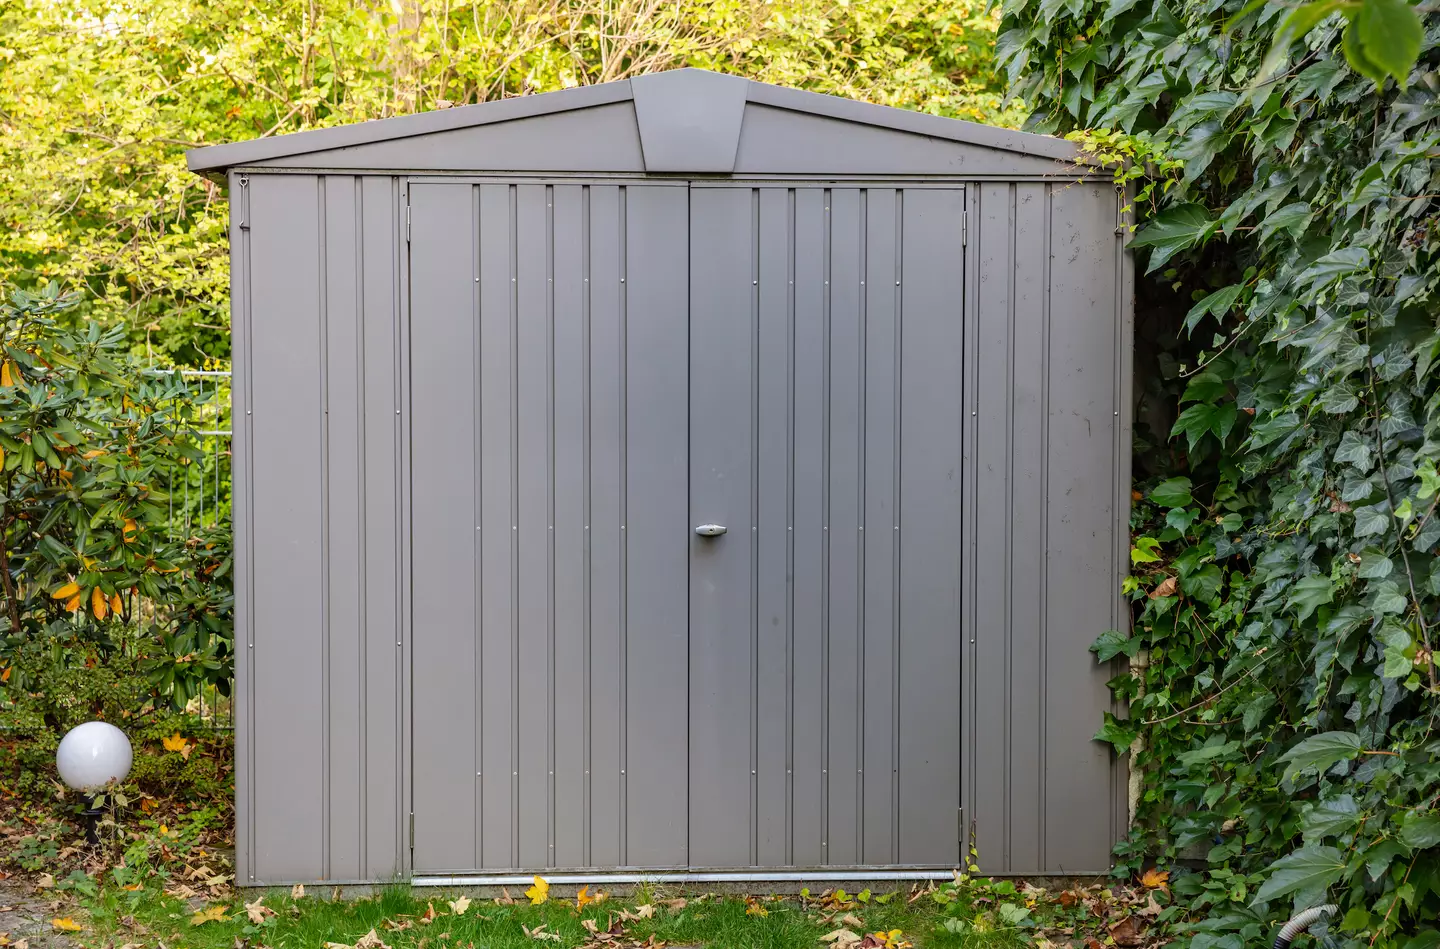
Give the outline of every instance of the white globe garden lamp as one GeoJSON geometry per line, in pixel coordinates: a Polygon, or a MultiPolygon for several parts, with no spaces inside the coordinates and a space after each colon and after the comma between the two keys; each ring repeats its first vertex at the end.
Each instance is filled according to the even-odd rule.
{"type": "Polygon", "coordinates": [[[100,812],[95,803],[95,794],[110,784],[122,782],[130,771],[133,755],[129,740],[119,728],[107,722],[91,721],[72,728],[62,739],[56,753],[56,764],[65,785],[88,795],[89,807],[81,813],[87,818],[86,839],[91,844],[99,843],[95,825],[100,812]]]}

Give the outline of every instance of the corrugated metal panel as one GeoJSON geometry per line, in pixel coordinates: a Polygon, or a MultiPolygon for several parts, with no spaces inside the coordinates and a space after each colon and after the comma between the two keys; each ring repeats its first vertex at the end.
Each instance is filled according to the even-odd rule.
{"type": "Polygon", "coordinates": [[[242,883],[302,879],[367,880],[387,878],[403,868],[400,824],[402,679],[399,653],[397,404],[399,237],[394,179],[344,176],[257,176],[246,179],[235,204],[236,336],[236,433],[237,635],[245,644],[236,670],[242,709],[237,721],[237,856],[242,883]]]}
{"type": "Polygon", "coordinates": [[[685,859],[685,519],[686,199],[683,187],[412,184],[411,311],[414,470],[415,672],[415,864],[422,871],[587,865],[598,857],[605,864],[684,865],[685,859]]]}
{"type": "Polygon", "coordinates": [[[1115,234],[1117,206],[1113,188],[1098,185],[1019,183],[976,186],[976,283],[972,313],[974,387],[969,390],[974,444],[967,501],[975,541],[967,574],[971,598],[968,629],[974,674],[967,677],[968,803],[982,869],[992,873],[1093,872],[1108,868],[1110,844],[1124,829],[1115,823],[1119,787],[1108,748],[1091,740],[1098,710],[1109,706],[1106,670],[1096,666],[1087,648],[1099,632],[1123,622],[1117,589],[1128,508],[1128,364],[1121,355],[1128,344],[1125,301],[1119,284],[1125,264],[1115,234]]]}
{"type": "Polygon", "coordinates": [[[902,190],[708,187],[691,191],[691,522],[725,524],[727,535],[691,540],[690,860],[693,866],[951,864],[958,858],[959,752],[959,536],[958,529],[963,190],[929,190],[908,204],[902,190]]]}

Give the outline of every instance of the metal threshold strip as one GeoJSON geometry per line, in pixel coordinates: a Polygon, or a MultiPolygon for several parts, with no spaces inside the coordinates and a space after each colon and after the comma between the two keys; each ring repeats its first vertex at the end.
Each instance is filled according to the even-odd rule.
{"type": "MultiPolygon", "coordinates": [[[[867,869],[862,867],[843,870],[707,870],[687,871],[665,870],[603,870],[539,873],[548,883],[564,885],[656,883],[660,884],[780,882],[818,883],[860,881],[917,881],[951,879],[955,871],[951,868],[867,869]]],[[[431,874],[415,875],[410,884],[416,887],[513,886],[532,883],[534,874],[497,873],[492,874],[442,875],[431,874]]]]}

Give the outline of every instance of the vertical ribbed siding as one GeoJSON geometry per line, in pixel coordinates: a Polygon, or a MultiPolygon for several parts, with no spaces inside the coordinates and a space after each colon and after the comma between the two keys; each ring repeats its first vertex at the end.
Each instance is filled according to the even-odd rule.
{"type": "Polygon", "coordinates": [[[399,614],[397,437],[398,243],[395,181],[389,177],[256,175],[240,189],[236,235],[236,413],[237,661],[237,848],[243,882],[378,879],[401,871],[402,733],[403,680],[399,614]]]}
{"type": "Polygon", "coordinates": [[[1092,872],[1106,869],[1120,788],[1107,747],[1090,740],[1096,722],[1078,710],[1108,707],[1107,672],[1094,664],[1087,647],[1101,631],[1122,622],[1114,581],[1124,546],[1128,437],[1127,378],[1123,251],[1115,244],[1115,195],[1107,186],[1021,182],[978,185],[972,215],[976,285],[969,322],[975,384],[967,391],[973,439],[967,500],[973,546],[966,579],[971,599],[966,632],[973,673],[967,675],[967,818],[975,829],[980,865],[987,873],[1092,872]]]}
{"type": "Polygon", "coordinates": [[[684,568],[684,426],[675,424],[685,405],[683,296],[684,252],[684,189],[588,185],[472,184],[412,183],[412,312],[415,478],[411,507],[415,514],[415,862],[425,872],[620,864],[628,852],[657,852],[656,862],[683,865],[684,829],[683,759],[684,685],[671,671],[685,666],[682,582],[684,568]],[[626,679],[647,684],[638,701],[627,698],[626,679]],[[640,280],[627,279],[631,259],[644,265],[640,280]],[[630,233],[625,222],[638,215],[648,226],[630,233]],[[626,569],[627,559],[644,565],[638,576],[626,569]],[[627,397],[632,386],[644,392],[638,404],[627,397]]]}
{"type": "Polygon", "coordinates": [[[959,802],[959,672],[958,615],[958,506],[962,191],[930,188],[907,207],[901,188],[713,187],[692,188],[691,522],[727,525],[726,536],[691,539],[690,785],[692,866],[950,864],[960,854],[953,813],[959,802]],[[901,366],[910,359],[929,373],[915,396],[907,399],[901,366]],[[914,527],[914,580],[904,574],[903,504],[914,527]],[[935,709],[935,695],[954,696],[949,712],[935,709]],[[901,624],[913,609],[914,632],[901,624]]]}

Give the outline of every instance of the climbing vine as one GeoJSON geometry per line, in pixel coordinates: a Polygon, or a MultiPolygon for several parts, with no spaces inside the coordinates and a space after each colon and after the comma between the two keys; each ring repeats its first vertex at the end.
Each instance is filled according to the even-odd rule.
{"type": "Polygon", "coordinates": [[[1132,666],[1111,685],[1129,704],[1128,717],[1107,716],[1098,734],[1143,773],[1134,831],[1117,850],[1121,873],[1155,860],[1172,869],[1173,904],[1161,918],[1194,949],[1233,949],[1265,939],[1295,904],[1340,903],[1335,927],[1347,944],[1431,949],[1440,943],[1440,743],[1435,645],[1440,638],[1440,371],[1440,19],[1436,6],[1395,0],[1293,4],[1269,0],[1003,0],[999,58],[1016,94],[1035,107],[1030,128],[1075,137],[1098,159],[1121,160],[1119,177],[1133,189],[1140,225],[1131,244],[1137,254],[1137,481],[1132,522],[1132,629],[1104,633],[1094,647],[1100,661],[1131,656],[1132,666]]]}

